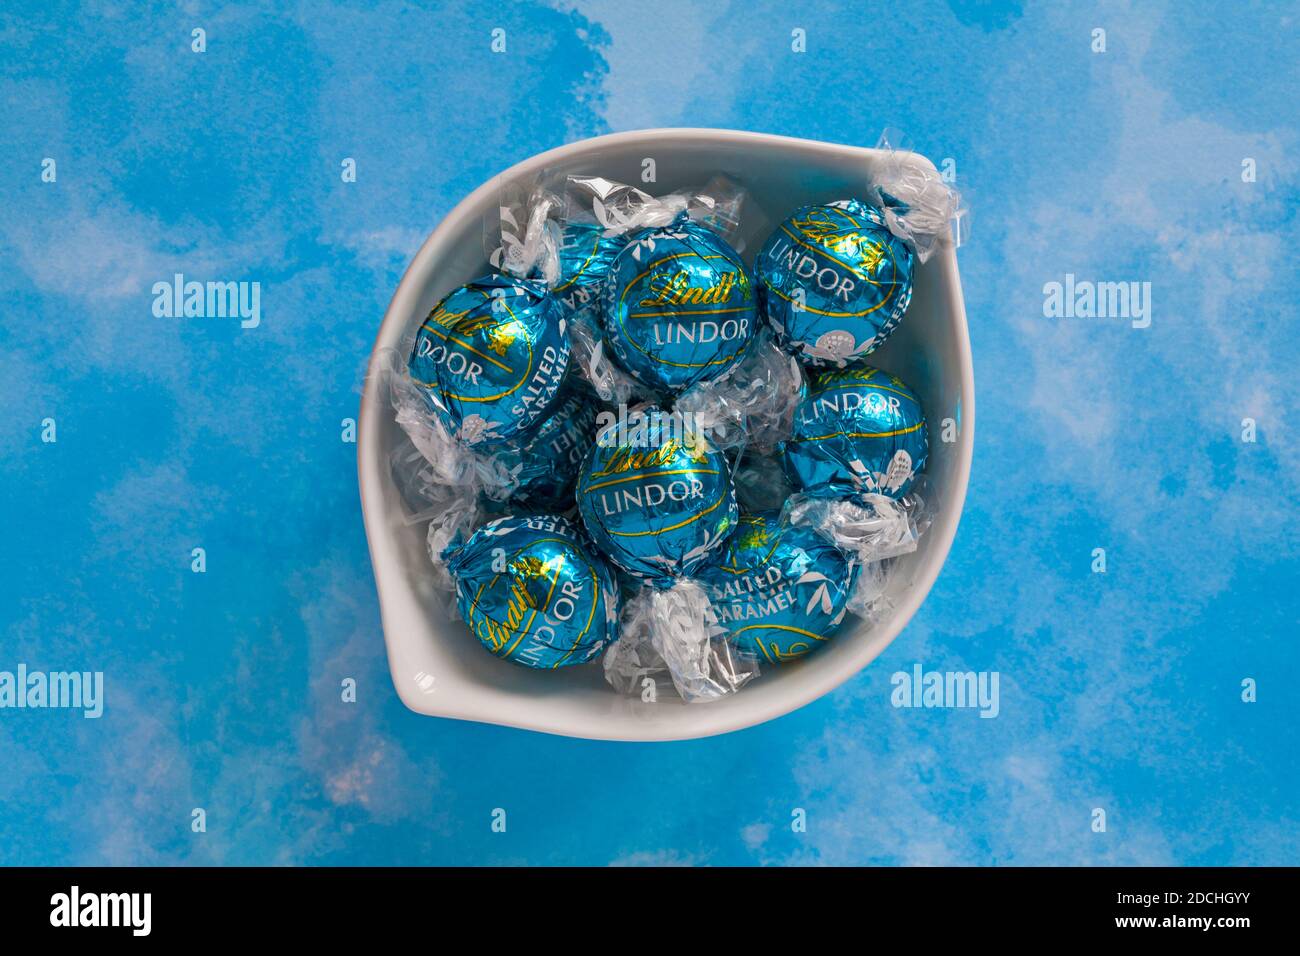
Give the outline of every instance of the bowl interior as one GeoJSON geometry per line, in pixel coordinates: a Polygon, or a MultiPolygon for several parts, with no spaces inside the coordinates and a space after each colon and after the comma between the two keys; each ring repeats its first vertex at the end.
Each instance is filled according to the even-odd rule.
{"type": "MultiPolygon", "coordinates": [[[[941,511],[915,553],[899,559],[889,585],[893,611],[870,627],[852,617],[831,643],[803,660],[771,668],[739,694],[707,704],[685,705],[669,692],[653,703],[617,695],[604,681],[600,663],[539,672],[488,655],[461,622],[450,622],[432,588],[422,525],[410,523],[389,467],[391,452],[407,440],[373,387],[368,384],[362,407],[358,454],[364,516],[376,575],[391,672],[402,700],[418,712],[601,739],[678,739],[733,730],[781,715],[831,690],[869,663],[898,633],[928,592],[950,547],[964,497],[971,456],[973,386],[966,325],[953,249],[945,248],[915,271],[914,298],[900,328],[869,361],[901,377],[920,395],[932,432],[928,479],[941,511]],[[961,426],[954,442],[940,440],[944,418],[961,426]]],[[[375,350],[396,348],[444,294],[486,271],[484,248],[504,188],[539,175],[585,173],[636,184],[655,194],[702,184],[715,174],[726,175],[750,191],[739,244],[748,263],[774,225],[800,204],[862,195],[885,157],[878,151],[730,131],[666,130],[614,135],[572,144],[527,160],[468,196],[431,235],[404,276],[382,325],[375,350]],[[653,160],[656,182],[642,183],[647,160],[653,160]]],[[[907,160],[928,165],[922,156],[907,160]]]]}

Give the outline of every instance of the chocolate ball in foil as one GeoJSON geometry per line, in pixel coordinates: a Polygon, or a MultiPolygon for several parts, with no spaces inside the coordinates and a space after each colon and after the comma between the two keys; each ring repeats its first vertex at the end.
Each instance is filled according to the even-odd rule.
{"type": "Polygon", "coordinates": [[[553,414],[540,425],[522,438],[520,447],[502,451],[503,462],[515,472],[519,484],[511,496],[511,503],[535,512],[566,511],[574,505],[574,488],[579,468],[593,441],[597,412],[594,400],[578,385],[567,387],[553,414]]]}
{"type": "Polygon", "coordinates": [[[570,348],[561,305],[542,283],[491,274],[454,290],[433,309],[418,332],[408,367],[412,379],[423,388],[426,399],[454,436],[469,445],[502,442],[522,433],[547,417],[556,405],[568,365],[570,348]]]}
{"type": "Polygon", "coordinates": [[[709,593],[719,625],[726,628],[735,646],[769,663],[779,663],[799,657],[827,642],[843,621],[858,569],[849,556],[812,529],[783,522],[779,510],[740,515],[738,526],[720,561],[703,567],[696,576],[709,593]]]}
{"type": "Polygon", "coordinates": [[[721,237],[682,214],[670,226],[639,231],[615,258],[604,286],[602,316],[606,342],[619,364],[644,384],[662,392],[674,393],[696,383],[714,378],[731,368],[755,332],[756,302],[752,282],[741,258],[721,237]]]}
{"type": "Polygon", "coordinates": [[[723,546],[735,527],[738,511],[727,459],[699,433],[683,427],[682,417],[651,410],[630,423],[618,422],[601,429],[581,468],[576,495],[583,522],[597,549],[626,572],[665,586],[676,576],[688,575],[723,546]]]}
{"type": "Polygon", "coordinates": [[[455,579],[459,611],[474,635],[496,656],[531,668],[550,669],[589,662],[617,637],[618,598],[612,573],[583,543],[577,528],[562,516],[501,517],[478,529],[463,545],[446,552],[448,570],[455,579]]]}
{"type": "Polygon", "coordinates": [[[842,365],[858,360],[880,346],[901,320],[911,300],[913,260],[911,248],[891,233],[878,209],[856,199],[801,207],[772,233],[756,257],[755,271],[761,309],[782,343],[805,363],[842,365]]]}
{"type": "Polygon", "coordinates": [[[560,277],[552,292],[566,308],[575,311],[589,307],[598,307],[602,287],[614,259],[627,243],[627,234],[606,235],[605,227],[595,223],[572,221],[564,225],[559,253],[560,277]]]}
{"type": "Polygon", "coordinates": [[[928,453],[926,421],[919,401],[913,391],[898,378],[866,365],[812,372],[805,395],[795,409],[791,436],[783,445],[783,457],[787,473],[799,489],[815,497],[863,501],[866,495],[877,494],[897,499],[908,492],[917,474],[924,470],[928,453]]]}

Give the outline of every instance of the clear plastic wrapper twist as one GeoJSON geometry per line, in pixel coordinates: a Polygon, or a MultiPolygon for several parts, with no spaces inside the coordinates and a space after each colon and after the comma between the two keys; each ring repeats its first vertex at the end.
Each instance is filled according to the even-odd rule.
{"type": "Polygon", "coordinates": [[[534,278],[542,281],[552,290],[561,282],[563,237],[560,220],[565,202],[562,196],[539,184],[531,186],[510,186],[501,191],[498,208],[499,221],[486,224],[485,239],[490,264],[502,273],[518,278],[534,278]]]}
{"type": "Polygon", "coordinates": [[[784,508],[784,515],[792,525],[814,529],[832,544],[855,557],[859,564],[871,564],[915,551],[922,535],[928,528],[935,512],[925,481],[920,479],[908,494],[898,498],[876,495],[863,496],[854,501],[813,497],[802,493],[791,496],[784,508]]]}
{"type": "Polygon", "coordinates": [[[632,233],[642,229],[668,226],[683,212],[740,250],[739,227],[742,213],[754,215],[746,206],[747,194],[738,185],[722,176],[713,177],[704,186],[679,190],[657,197],[629,185],[595,176],[552,176],[544,173],[529,183],[503,187],[499,192],[498,218],[485,223],[484,244],[490,264],[502,273],[518,278],[531,278],[541,280],[574,312],[593,302],[592,288],[602,283],[610,263],[632,233]]]}
{"type": "Polygon", "coordinates": [[[603,401],[626,406],[632,404],[637,396],[644,391],[639,382],[610,359],[605,350],[603,331],[600,326],[597,308],[591,307],[575,313],[569,326],[572,352],[571,362],[578,372],[603,401]]]}
{"type": "MultiPolygon", "coordinates": [[[[379,357],[379,395],[387,394],[396,421],[407,436],[407,442],[399,443],[390,456],[390,473],[405,503],[405,519],[409,525],[429,521],[428,535],[431,544],[437,541],[436,556],[453,540],[466,535],[483,520],[478,500],[486,489],[496,489],[500,495],[515,486],[514,478],[505,464],[492,455],[484,455],[460,444],[450,435],[440,418],[429,413],[424,399],[408,375],[403,352],[391,351],[379,357]]],[[[451,591],[451,582],[439,557],[433,557],[434,590],[444,599],[451,591]]],[[[443,600],[444,609],[455,619],[455,606],[443,600]]]]}
{"type": "Polygon", "coordinates": [[[886,591],[892,569],[895,565],[891,559],[867,563],[854,562],[858,572],[856,582],[850,594],[847,604],[847,610],[869,624],[873,624],[892,610],[895,604],[886,591]]]}
{"type": "Polygon", "coordinates": [[[760,328],[753,342],[735,365],[720,377],[694,385],[681,394],[674,403],[673,411],[689,417],[716,445],[729,452],[751,449],[760,454],[770,454],[790,432],[793,415],[803,393],[804,379],[796,360],[777,346],[768,328],[760,328]]]}
{"type": "Polygon", "coordinates": [[[458,604],[454,599],[455,583],[448,565],[448,556],[458,551],[487,520],[487,515],[480,505],[478,496],[460,489],[447,489],[447,494],[436,511],[430,515],[426,536],[426,546],[433,571],[434,591],[441,599],[450,619],[455,620],[460,616],[458,604]]]}
{"type": "Polygon", "coordinates": [[[739,228],[742,216],[754,215],[747,207],[747,193],[735,183],[723,176],[715,176],[702,186],[674,191],[658,197],[630,185],[595,176],[570,176],[567,180],[564,219],[566,223],[593,223],[599,225],[608,236],[627,235],[641,229],[669,226],[683,211],[693,221],[713,231],[739,251],[743,251],[739,228]]]}
{"type": "Polygon", "coordinates": [[[615,689],[630,694],[645,694],[648,680],[656,682],[668,676],[682,700],[688,703],[708,702],[734,693],[759,674],[758,657],[743,653],[728,639],[727,630],[718,625],[714,608],[702,584],[683,578],[667,589],[646,586],[625,604],[620,620],[620,639],[607,650],[604,661],[605,678],[615,689]]]}
{"type": "Polygon", "coordinates": [[[476,492],[485,489],[509,488],[513,480],[507,464],[499,460],[494,452],[486,446],[476,450],[459,441],[451,432],[442,417],[430,412],[427,395],[410,377],[403,362],[395,352],[385,358],[387,380],[395,419],[425,461],[427,467],[408,473],[404,491],[416,485],[421,492],[435,486],[469,488],[476,492]]]}
{"type": "Polygon", "coordinates": [[[925,163],[907,162],[908,154],[913,152],[909,139],[897,129],[885,129],[876,147],[886,152],[886,158],[875,176],[874,197],[891,232],[909,245],[920,262],[927,262],[945,240],[951,240],[957,248],[966,240],[969,230],[969,210],[958,191],[943,179],[942,174],[925,163]]]}

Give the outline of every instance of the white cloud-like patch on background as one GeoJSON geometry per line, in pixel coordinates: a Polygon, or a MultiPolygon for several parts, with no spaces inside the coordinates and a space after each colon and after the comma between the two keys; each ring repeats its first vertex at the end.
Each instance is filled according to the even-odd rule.
{"type": "Polygon", "coordinates": [[[574,10],[601,26],[612,38],[606,57],[610,69],[602,84],[604,99],[603,117],[612,131],[671,126],[691,126],[691,106],[707,98],[726,108],[740,92],[746,66],[752,67],[754,46],[741,31],[733,29],[738,12],[728,4],[701,4],[683,0],[665,0],[655,4],[651,18],[646,7],[617,0],[580,0],[570,3],[556,2],[559,9],[574,10]]]}

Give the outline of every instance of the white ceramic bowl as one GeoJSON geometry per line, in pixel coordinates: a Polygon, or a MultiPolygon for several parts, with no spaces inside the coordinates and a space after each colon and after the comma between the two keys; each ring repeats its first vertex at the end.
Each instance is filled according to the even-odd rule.
{"type": "MultiPolygon", "coordinates": [[[[928,477],[942,509],[915,553],[900,559],[889,585],[894,612],[870,628],[852,617],[832,642],[804,660],[766,669],[762,677],[731,698],[688,706],[669,694],[654,704],[616,694],[604,681],[600,663],[544,672],[521,667],[489,656],[461,622],[449,621],[431,591],[423,528],[408,525],[389,468],[389,454],[403,435],[372,384],[363,395],[359,429],[358,468],[365,525],[377,584],[391,674],[403,703],[420,713],[596,739],[664,740],[700,737],[740,729],[783,715],[831,691],[871,662],[903,629],[931,588],[950,549],[963,505],[971,462],[974,418],[972,361],[955,253],[949,244],[915,271],[914,299],[900,327],[871,361],[898,375],[919,393],[932,430],[928,477]],[[955,443],[937,440],[945,417],[961,424],[955,443]]],[[[380,327],[368,382],[375,383],[380,349],[392,349],[445,293],[485,272],[483,226],[496,215],[500,188],[540,173],[590,173],[640,185],[644,159],[656,160],[655,193],[700,183],[721,172],[745,186],[765,215],[741,224],[748,261],[774,225],[801,204],[863,194],[884,154],[874,150],[746,132],[703,129],[666,129],[622,133],[576,142],[530,158],[477,189],[452,210],[423,245],[401,281],[380,327]]],[[[909,153],[907,160],[933,168],[925,158],[909,153]]]]}

